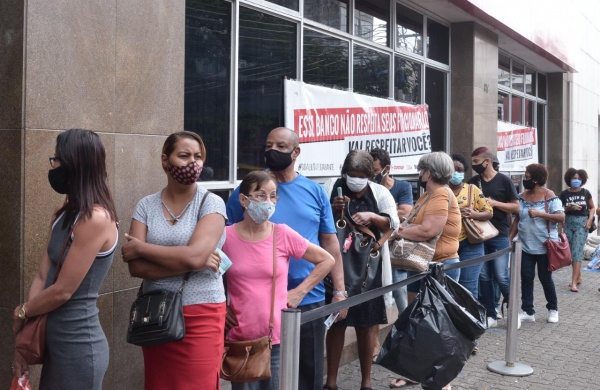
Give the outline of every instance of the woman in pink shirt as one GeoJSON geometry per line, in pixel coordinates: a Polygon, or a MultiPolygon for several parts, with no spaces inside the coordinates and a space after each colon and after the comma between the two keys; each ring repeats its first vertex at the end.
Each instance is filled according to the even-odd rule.
{"type": "Polygon", "coordinates": [[[257,339],[268,335],[271,309],[271,297],[273,274],[273,232],[277,228],[277,261],[273,335],[272,333],[271,378],[260,382],[232,383],[232,390],[279,390],[279,353],[281,310],[287,307],[296,308],[307,293],[327,275],[334,265],[334,260],[330,254],[321,248],[311,243],[285,224],[274,225],[268,220],[274,212],[277,201],[277,187],[275,181],[265,172],[256,171],[248,174],[241,183],[239,199],[244,211],[244,219],[239,223],[226,227],[226,241],[222,249],[233,262],[226,275],[229,302],[226,323],[226,339],[230,341],[241,341],[257,339]],[[287,291],[289,257],[302,258],[316,265],[312,272],[297,288],[287,291]]]}

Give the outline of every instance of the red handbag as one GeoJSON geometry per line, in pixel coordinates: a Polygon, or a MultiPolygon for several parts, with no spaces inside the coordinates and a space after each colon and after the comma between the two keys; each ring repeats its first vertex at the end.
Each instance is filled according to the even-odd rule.
{"type": "MultiPolygon", "coordinates": [[[[564,232],[558,233],[559,241],[553,241],[550,237],[542,244],[547,248],[548,266],[548,271],[552,272],[564,267],[572,265],[572,259],[568,240],[564,232]]],[[[548,213],[548,209],[547,198],[546,199],[547,191],[544,197],[545,208],[545,212],[548,213]]],[[[548,233],[550,236],[550,222],[547,220],[547,227],[548,233]]]]}

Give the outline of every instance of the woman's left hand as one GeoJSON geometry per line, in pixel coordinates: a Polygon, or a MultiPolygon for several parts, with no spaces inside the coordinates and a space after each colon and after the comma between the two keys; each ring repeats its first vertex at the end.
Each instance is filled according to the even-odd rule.
{"type": "Polygon", "coordinates": [[[370,212],[359,212],[353,215],[352,214],[352,219],[358,224],[365,226],[368,226],[371,222],[372,216],[373,218],[374,213],[370,212]]]}
{"type": "Polygon", "coordinates": [[[18,378],[19,378],[24,375],[29,376],[29,371],[27,363],[25,361],[21,355],[15,350],[13,358],[12,368],[13,372],[13,375],[18,378]]]}
{"type": "Polygon", "coordinates": [[[528,215],[532,218],[540,217],[542,213],[540,211],[530,208],[528,211],[528,215]]]}
{"type": "Polygon", "coordinates": [[[289,290],[287,296],[287,307],[290,308],[297,308],[298,306],[301,302],[305,295],[296,288],[296,289],[289,290]]]}
{"type": "Polygon", "coordinates": [[[585,226],[586,230],[592,229],[591,228],[593,221],[594,220],[587,220],[587,223],[586,221],[585,226]]]}
{"type": "Polygon", "coordinates": [[[132,260],[140,258],[139,252],[139,248],[143,242],[138,239],[125,233],[125,237],[128,241],[122,248],[122,257],[124,262],[128,262],[132,260]]]}

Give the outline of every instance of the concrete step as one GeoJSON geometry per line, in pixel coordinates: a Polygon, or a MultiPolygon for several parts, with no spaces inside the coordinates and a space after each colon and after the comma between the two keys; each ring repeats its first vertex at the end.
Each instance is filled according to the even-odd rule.
{"type": "MultiPolygon", "coordinates": [[[[356,339],[356,334],[353,328],[347,328],[345,338],[344,348],[341,359],[340,367],[350,363],[358,359],[358,349],[356,339]]],[[[384,325],[380,325],[379,334],[379,340],[380,344],[383,343],[393,324],[397,320],[398,312],[395,303],[390,309],[387,309],[387,314],[388,324],[384,325]]],[[[231,390],[231,383],[221,379],[221,390],[231,390]]],[[[326,374],[326,361],[325,363],[324,371],[326,374]]]]}

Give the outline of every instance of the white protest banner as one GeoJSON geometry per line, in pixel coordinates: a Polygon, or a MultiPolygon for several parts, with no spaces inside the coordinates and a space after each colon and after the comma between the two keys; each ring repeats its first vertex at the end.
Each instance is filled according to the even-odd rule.
{"type": "Polygon", "coordinates": [[[532,127],[525,127],[521,125],[514,125],[509,123],[498,121],[498,134],[497,155],[500,165],[501,171],[525,171],[526,166],[533,163],[538,163],[538,148],[537,129],[532,127]]]}
{"type": "Polygon", "coordinates": [[[339,176],[344,159],[350,150],[359,149],[369,151],[374,148],[381,148],[387,150],[391,159],[391,174],[417,174],[416,166],[420,157],[424,154],[431,152],[431,146],[427,107],[423,105],[415,106],[396,102],[392,100],[367,96],[351,92],[310,85],[294,80],[284,80],[284,104],[285,126],[295,131],[299,135],[301,153],[297,160],[296,169],[307,177],[330,176],[339,176]]]}

